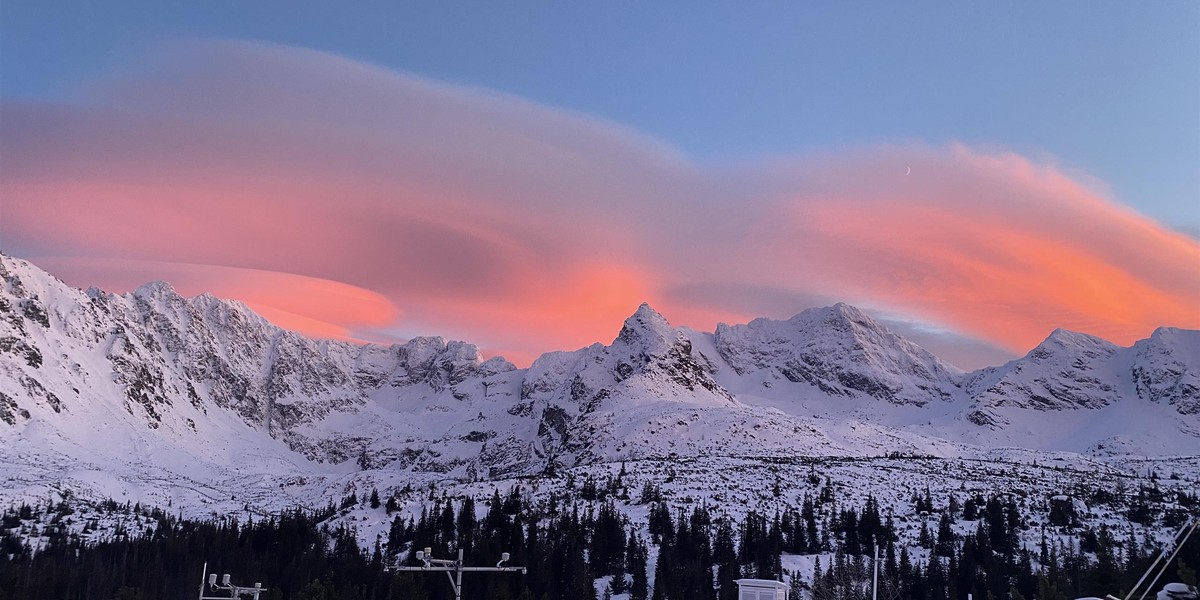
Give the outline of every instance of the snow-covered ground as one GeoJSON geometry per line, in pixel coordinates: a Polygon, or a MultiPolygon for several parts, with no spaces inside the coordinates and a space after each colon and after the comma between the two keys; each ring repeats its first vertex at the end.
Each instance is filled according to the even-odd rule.
{"type": "MultiPolygon", "coordinates": [[[[1158,487],[1196,490],[1200,464],[1200,332],[1165,328],[1130,348],[1060,330],[1024,357],[998,367],[963,374],[847,304],[808,310],[787,321],[761,319],[709,333],[674,327],[647,305],[626,320],[611,344],[545,354],[524,370],[498,358],[484,361],[474,345],[427,337],[388,347],[310,340],[275,327],[240,304],[207,296],[185,299],[160,282],[120,296],[71,288],[31,264],[0,254],[0,504],[55,501],[65,493],[86,505],[109,500],[161,507],[186,517],[274,512],[292,506],[320,507],[351,492],[421,490],[399,498],[406,514],[418,513],[431,485],[450,495],[490,496],[493,489],[520,484],[539,494],[567,491],[565,474],[603,478],[625,465],[631,497],[646,480],[658,483],[672,504],[702,503],[736,517],[751,509],[772,513],[812,492],[811,478],[828,479],[846,506],[860,506],[870,494],[908,530],[921,527],[908,502],[914,492],[929,489],[936,499],[1002,491],[1020,495],[1036,516],[1055,494],[1076,495],[1123,481],[1129,491],[1156,474],[1158,487]]],[[[366,544],[391,522],[384,513],[359,507],[339,519],[354,520],[366,544]]],[[[646,506],[622,501],[621,508],[635,522],[644,522],[646,506]]],[[[1095,519],[1121,518],[1095,506],[1095,519]]]]}

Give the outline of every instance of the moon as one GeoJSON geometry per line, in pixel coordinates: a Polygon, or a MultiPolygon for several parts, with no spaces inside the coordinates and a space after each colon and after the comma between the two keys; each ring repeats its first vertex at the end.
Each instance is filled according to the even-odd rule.
{"type": "Polygon", "coordinates": [[[906,166],[906,175],[911,175],[911,168],[910,166],[906,166]]]}

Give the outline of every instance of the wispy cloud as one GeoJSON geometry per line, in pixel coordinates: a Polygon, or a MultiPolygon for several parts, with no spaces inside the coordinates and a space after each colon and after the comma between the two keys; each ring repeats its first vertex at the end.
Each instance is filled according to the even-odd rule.
{"type": "Polygon", "coordinates": [[[646,299],[674,321],[704,328],[765,313],[781,317],[826,300],[845,300],[956,332],[988,346],[1023,352],[1058,325],[1128,343],[1160,325],[1200,326],[1200,244],[1117,205],[1080,176],[1006,152],[913,144],[873,147],[729,168],[697,168],[669,146],[613,124],[489,91],[433,82],[299,48],[232,42],[195,42],[168,51],[151,66],[97,82],[79,103],[66,105],[5,104],[3,109],[0,234],[7,251],[41,262],[75,284],[128,288],[136,277],[165,279],[191,294],[206,289],[245,301],[281,323],[320,335],[369,340],[436,332],[528,359],[538,352],[610,339],[622,318],[646,299]]]}

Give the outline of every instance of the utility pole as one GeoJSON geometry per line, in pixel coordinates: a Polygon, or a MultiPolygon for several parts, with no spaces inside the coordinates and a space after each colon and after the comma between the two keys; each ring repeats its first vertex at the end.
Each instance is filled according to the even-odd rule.
{"type": "Polygon", "coordinates": [[[495,567],[470,567],[464,566],[463,549],[458,548],[456,560],[442,559],[436,559],[432,557],[431,548],[426,547],[423,551],[415,552],[415,558],[423,563],[422,566],[392,566],[385,568],[390,571],[401,572],[446,572],[455,595],[455,600],[461,600],[462,586],[462,576],[464,572],[519,572],[524,575],[527,571],[525,567],[507,567],[502,565],[511,558],[508,552],[502,553],[501,559],[495,567]]]}

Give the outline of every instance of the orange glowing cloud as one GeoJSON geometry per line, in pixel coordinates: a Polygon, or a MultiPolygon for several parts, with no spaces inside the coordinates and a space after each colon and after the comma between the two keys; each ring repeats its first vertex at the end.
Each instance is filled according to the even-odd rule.
{"type": "MultiPolygon", "coordinates": [[[[696,167],[667,145],[616,125],[484,90],[440,84],[304,49],[232,42],[199,42],[164,53],[154,65],[94,84],[77,105],[0,104],[6,132],[0,140],[0,237],[7,252],[31,260],[74,284],[120,290],[163,278],[188,295],[205,291],[243,301],[278,324],[321,337],[383,341],[421,334],[469,340],[525,363],[541,352],[610,340],[641,301],[649,301],[674,322],[702,329],[763,315],[783,318],[815,304],[846,300],[928,330],[953,332],[955,353],[970,343],[993,358],[1024,351],[1059,325],[1128,343],[1160,325],[1200,328],[1200,245],[1114,203],[1093,181],[1017,155],[958,146],[877,146],[730,169],[696,167]]],[[[950,335],[930,335],[919,340],[934,347],[950,335]]]]}
{"type": "Polygon", "coordinates": [[[778,201],[758,232],[770,242],[763,245],[767,260],[777,261],[869,305],[906,314],[995,342],[1017,353],[1035,345],[1055,326],[1096,334],[1126,345],[1147,335],[1156,326],[1169,323],[1191,328],[1200,327],[1200,244],[1116,205],[1050,167],[1039,167],[1016,155],[986,156],[957,146],[944,153],[920,148],[878,150],[870,155],[840,158],[839,168],[805,175],[808,185],[819,190],[778,201]],[[926,174],[915,181],[903,172],[905,161],[921,164],[926,174]],[[873,171],[881,175],[871,180],[861,174],[873,171]]]}
{"type": "Polygon", "coordinates": [[[47,258],[39,261],[40,265],[66,280],[102,280],[117,291],[130,290],[147,281],[166,280],[179,293],[189,297],[208,292],[218,297],[238,299],[257,313],[281,327],[303,332],[311,336],[355,342],[392,340],[371,333],[395,325],[401,314],[395,303],[376,292],[339,282],[280,272],[196,264],[110,259],[47,258]]]}

